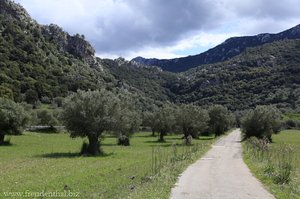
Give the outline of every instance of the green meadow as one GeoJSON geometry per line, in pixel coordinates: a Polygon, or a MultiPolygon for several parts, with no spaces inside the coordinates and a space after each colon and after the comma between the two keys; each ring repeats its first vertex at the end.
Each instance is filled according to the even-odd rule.
{"type": "MultiPolygon", "coordinates": [[[[214,140],[212,137],[202,137],[198,140],[193,140],[193,146],[184,146],[179,135],[166,136],[166,143],[157,143],[157,137],[152,137],[150,133],[137,133],[131,139],[131,146],[126,147],[116,145],[116,137],[106,136],[102,142],[102,146],[103,154],[95,157],[81,156],[79,154],[84,139],[79,138],[71,139],[68,134],[48,134],[27,132],[22,135],[9,137],[12,145],[0,147],[0,175],[1,179],[0,184],[0,198],[18,198],[18,196],[32,196],[29,198],[42,198],[39,194],[56,192],[56,194],[72,194],[70,196],[81,198],[144,198],[151,195],[151,198],[168,198],[172,187],[175,183],[178,176],[187,166],[197,159],[207,151],[214,140]]],[[[47,195],[43,195],[45,199],[47,195]]]]}

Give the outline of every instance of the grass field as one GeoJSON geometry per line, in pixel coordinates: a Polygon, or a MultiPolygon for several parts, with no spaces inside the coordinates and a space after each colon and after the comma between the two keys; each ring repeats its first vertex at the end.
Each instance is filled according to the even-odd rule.
{"type": "Polygon", "coordinates": [[[116,138],[112,137],[106,137],[102,143],[102,148],[105,154],[99,157],[84,157],[77,155],[84,140],[80,138],[74,139],[69,138],[68,134],[56,134],[24,133],[24,135],[11,137],[12,146],[0,146],[0,198],[5,198],[5,194],[11,196],[6,198],[19,198],[16,196],[35,194],[39,194],[57,192],[56,194],[79,194],[79,198],[168,198],[171,187],[175,184],[177,177],[189,164],[197,159],[210,148],[210,144],[215,140],[211,137],[203,137],[199,140],[193,140],[194,147],[182,146],[182,141],[180,135],[172,136],[166,136],[166,143],[157,143],[155,137],[151,137],[149,133],[140,133],[131,138],[131,147],[116,146],[116,138]],[[180,156],[172,162],[165,161],[171,157],[175,149],[177,154],[185,154],[191,149],[196,147],[197,151],[188,157],[180,156]],[[153,164],[157,170],[157,165],[161,165],[162,168],[157,171],[153,171],[153,164]],[[172,146],[177,143],[177,147],[172,146]]]}
{"type": "Polygon", "coordinates": [[[287,113],[283,115],[283,120],[287,121],[285,120],[291,120],[300,121],[300,114],[294,113],[287,113]]]}
{"type": "Polygon", "coordinates": [[[264,169],[266,168],[266,161],[259,161],[255,158],[253,158],[253,154],[247,154],[244,143],[244,159],[246,163],[257,178],[259,178],[268,189],[276,198],[283,199],[300,199],[300,141],[300,130],[285,130],[276,135],[273,136],[273,142],[271,145],[271,149],[278,150],[283,144],[292,146],[293,150],[293,157],[295,158],[293,162],[292,181],[288,184],[284,184],[282,185],[274,183],[273,180],[264,173],[264,169]]]}

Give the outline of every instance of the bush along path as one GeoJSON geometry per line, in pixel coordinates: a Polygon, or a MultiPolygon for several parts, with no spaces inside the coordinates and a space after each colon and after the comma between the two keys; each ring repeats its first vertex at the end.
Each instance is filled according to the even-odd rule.
{"type": "Polygon", "coordinates": [[[241,135],[240,129],[236,129],[226,137],[222,137],[219,141],[214,144],[212,149],[203,157],[184,171],[175,186],[172,190],[171,195],[172,199],[182,198],[205,199],[237,199],[241,198],[246,199],[274,199],[274,197],[264,189],[262,185],[250,172],[242,158],[241,135]]]}

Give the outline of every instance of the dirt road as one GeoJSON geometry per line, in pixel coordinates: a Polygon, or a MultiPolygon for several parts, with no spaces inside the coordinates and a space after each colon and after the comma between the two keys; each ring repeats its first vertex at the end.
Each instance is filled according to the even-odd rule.
{"type": "Polygon", "coordinates": [[[242,159],[242,153],[240,140],[241,134],[240,129],[235,130],[227,136],[220,139],[205,156],[192,165],[185,171],[182,174],[174,188],[172,190],[171,195],[171,199],[250,199],[274,199],[274,197],[264,189],[261,183],[252,175],[242,159]]]}

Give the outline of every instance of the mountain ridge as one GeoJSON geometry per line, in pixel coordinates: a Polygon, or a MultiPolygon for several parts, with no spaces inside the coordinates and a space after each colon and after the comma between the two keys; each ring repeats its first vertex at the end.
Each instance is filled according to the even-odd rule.
{"type": "Polygon", "coordinates": [[[300,39],[300,24],[287,30],[274,34],[267,33],[263,33],[253,36],[247,36],[235,37],[229,38],[222,43],[202,53],[195,55],[190,55],[186,57],[175,58],[171,59],[161,59],[151,58],[147,59],[142,57],[137,57],[132,59],[132,61],[142,64],[147,65],[157,66],[164,70],[174,72],[182,72],[200,65],[206,64],[210,64],[225,61],[244,52],[246,48],[251,47],[259,46],[264,44],[282,40],[287,39],[300,39]]]}

